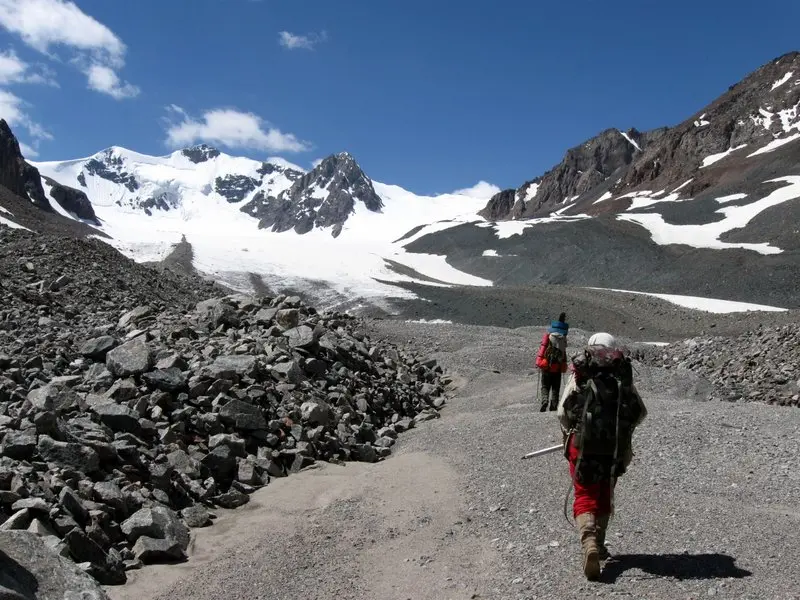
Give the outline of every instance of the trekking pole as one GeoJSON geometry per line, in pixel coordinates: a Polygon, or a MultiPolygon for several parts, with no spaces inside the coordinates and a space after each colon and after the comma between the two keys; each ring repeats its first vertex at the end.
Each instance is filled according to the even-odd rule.
{"type": "Polygon", "coordinates": [[[551,447],[546,448],[531,452],[520,458],[523,460],[555,452],[561,450],[564,448],[563,444],[559,444],[551,447]]]}

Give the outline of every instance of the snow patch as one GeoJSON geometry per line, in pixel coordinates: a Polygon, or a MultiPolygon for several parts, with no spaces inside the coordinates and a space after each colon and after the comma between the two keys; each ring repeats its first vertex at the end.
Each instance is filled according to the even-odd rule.
{"type": "Polygon", "coordinates": [[[0,207],[0,212],[13,216],[13,213],[7,209],[1,206],[0,207]]]}
{"type": "Polygon", "coordinates": [[[789,309],[771,306],[712,298],[669,294],[655,293],[609,288],[591,287],[587,289],[605,290],[626,293],[656,297],[680,306],[691,309],[720,314],[755,311],[778,312],[785,312],[789,309]]]}
{"type": "Polygon", "coordinates": [[[482,254],[482,256],[487,257],[498,257],[500,256],[497,250],[489,249],[485,250],[482,254]]]}
{"type": "Polygon", "coordinates": [[[700,168],[704,168],[709,166],[723,159],[732,153],[745,147],[748,144],[743,144],[736,147],[729,148],[729,149],[723,152],[711,155],[703,159],[703,163],[700,168]]]}
{"type": "Polygon", "coordinates": [[[716,201],[721,204],[738,200],[746,198],[748,195],[744,193],[737,193],[730,195],[717,198],[716,197],[716,201]]]}
{"type": "Polygon", "coordinates": [[[641,151],[641,147],[626,133],[619,130],[618,130],[621,135],[632,145],[637,149],[635,150],[641,151]]]}
{"type": "Polygon", "coordinates": [[[540,184],[538,183],[530,183],[525,189],[521,197],[524,204],[528,203],[534,198],[538,191],[540,184]]]}
{"type": "Polygon", "coordinates": [[[0,225],[4,225],[9,227],[13,229],[22,229],[27,231],[31,231],[31,230],[8,219],[4,217],[0,216],[0,225]]]}
{"type": "Polygon", "coordinates": [[[699,119],[694,121],[694,126],[698,128],[710,125],[709,121],[705,119],[706,113],[704,113],[698,118],[699,119]]]}
{"type": "Polygon", "coordinates": [[[787,82],[793,76],[793,72],[789,71],[782,78],[774,82],[771,88],[771,92],[775,90],[787,82]]]}
{"type": "Polygon", "coordinates": [[[578,221],[593,218],[589,215],[582,214],[578,215],[554,215],[531,219],[511,221],[489,222],[478,223],[477,227],[492,228],[499,239],[506,239],[516,235],[521,235],[528,228],[547,223],[568,222],[578,221]]]}
{"type": "Polygon", "coordinates": [[[773,151],[779,148],[796,140],[800,139],[800,133],[797,133],[784,138],[776,139],[766,145],[753,153],[748,155],[748,158],[773,151]]]}
{"type": "Polygon", "coordinates": [[[680,244],[698,248],[722,249],[737,248],[749,249],[764,255],[782,253],[781,249],[766,243],[736,243],[724,242],[719,239],[725,232],[744,227],[754,218],[766,209],[800,197],[800,176],[788,176],[767,181],[764,183],[783,182],[789,184],[772,192],[764,198],[743,206],[727,206],[714,211],[725,216],[721,221],[700,225],[675,225],[666,223],[662,215],[654,213],[624,214],[617,215],[618,219],[636,223],[649,230],[654,243],[661,245],[680,244]]]}
{"type": "Polygon", "coordinates": [[[409,323],[432,324],[453,324],[453,321],[449,320],[439,319],[426,320],[428,319],[417,319],[415,320],[407,320],[404,322],[409,323]]]}
{"type": "Polygon", "coordinates": [[[612,198],[613,194],[609,191],[606,191],[601,197],[596,200],[593,204],[597,204],[604,201],[612,198]]]}

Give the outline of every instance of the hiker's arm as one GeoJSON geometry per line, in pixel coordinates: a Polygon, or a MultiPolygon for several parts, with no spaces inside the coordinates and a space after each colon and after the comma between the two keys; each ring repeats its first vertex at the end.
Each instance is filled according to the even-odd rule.
{"type": "Polygon", "coordinates": [[[648,413],[645,405],[639,393],[634,384],[631,384],[632,390],[635,398],[640,407],[640,413],[639,417],[634,425],[634,427],[639,425],[646,417],[648,413]]]}
{"type": "Polygon", "coordinates": [[[540,368],[548,368],[544,357],[548,341],[547,335],[545,335],[542,340],[536,357],[536,366],[540,368]]]}
{"type": "Polygon", "coordinates": [[[557,409],[557,417],[561,425],[562,433],[566,434],[571,429],[572,425],[568,419],[564,409],[564,405],[567,398],[571,395],[577,392],[577,385],[575,379],[574,373],[571,373],[566,385],[563,390],[557,409]]]}

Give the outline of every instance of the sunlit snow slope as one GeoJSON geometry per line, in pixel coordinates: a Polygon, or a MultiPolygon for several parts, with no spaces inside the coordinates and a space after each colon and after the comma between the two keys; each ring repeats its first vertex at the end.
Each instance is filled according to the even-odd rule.
{"type": "Polygon", "coordinates": [[[332,300],[340,296],[372,302],[385,297],[409,296],[408,292],[382,282],[422,281],[430,285],[492,285],[490,281],[461,272],[448,265],[443,256],[406,252],[403,246],[416,236],[401,238],[419,226],[441,229],[463,222],[483,221],[475,215],[487,199],[449,194],[432,197],[417,196],[399,187],[372,182],[384,206],[377,213],[356,201],[338,237],[333,238],[327,228],[315,228],[301,236],[291,230],[279,233],[259,228],[257,219],[239,210],[259,193],[273,200],[307,173],[298,167],[276,160],[261,162],[230,156],[207,147],[179,151],[164,157],[153,157],[114,147],[88,158],[63,162],[33,162],[42,175],[86,193],[102,226],[97,228],[112,238],[108,242],[137,261],[162,260],[183,237],[193,246],[193,267],[241,290],[250,288],[250,274],[257,274],[271,288],[312,290],[322,296],[326,287],[332,300]]]}

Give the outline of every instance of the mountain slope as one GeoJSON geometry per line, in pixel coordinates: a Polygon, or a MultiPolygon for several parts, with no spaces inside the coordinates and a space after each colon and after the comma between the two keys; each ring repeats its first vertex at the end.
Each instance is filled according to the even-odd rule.
{"type": "MultiPolygon", "coordinates": [[[[794,51],[768,63],[731,87],[722,96],[675,127],[640,133],[634,129],[626,133],[611,129],[568,151],[561,163],[543,175],[525,183],[515,190],[513,204],[508,189],[491,199],[481,214],[492,220],[519,219],[542,216],[557,210],[575,214],[580,211],[591,213],[608,209],[592,208],[591,202],[600,198],[612,199],[637,191],[680,191],[683,198],[724,183],[732,184],[730,174],[722,181],[725,170],[706,171],[712,165],[732,165],[745,158],[774,157],[775,150],[787,146],[795,157],[800,150],[800,53],[794,51]]],[[[749,183],[741,178],[740,188],[749,183]]]]}

